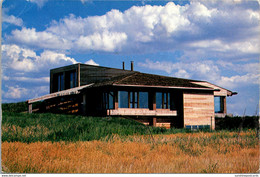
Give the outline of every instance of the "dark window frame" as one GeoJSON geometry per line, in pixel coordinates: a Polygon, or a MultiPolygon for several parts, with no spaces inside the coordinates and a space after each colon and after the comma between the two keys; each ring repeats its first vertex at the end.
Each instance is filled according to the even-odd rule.
{"type": "Polygon", "coordinates": [[[119,108],[140,108],[140,92],[145,93],[147,93],[147,102],[146,107],[141,107],[144,109],[149,108],[149,94],[148,92],[138,91],[127,91],[121,90],[119,91],[118,92],[118,100],[119,98],[118,104],[119,108]],[[121,103],[122,99],[120,94],[122,93],[120,92],[127,92],[127,105],[128,105],[127,107],[123,107],[124,103],[121,103]]]}
{"type": "Polygon", "coordinates": [[[171,103],[170,96],[170,92],[157,92],[155,93],[156,95],[156,109],[170,109],[171,103]],[[160,97],[161,101],[158,102],[158,94],[160,97]]]}
{"type": "Polygon", "coordinates": [[[109,92],[103,92],[102,99],[102,104],[103,102],[102,106],[103,104],[103,109],[115,109],[115,92],[111,91],[107,91],[109,92]],[[112,99],[112,105],[111,102],[111,97],[112,99]]]}

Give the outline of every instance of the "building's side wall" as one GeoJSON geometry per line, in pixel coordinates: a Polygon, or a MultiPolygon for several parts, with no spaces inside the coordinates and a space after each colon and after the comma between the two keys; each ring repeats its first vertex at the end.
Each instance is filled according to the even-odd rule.
{"type": "Polygon", "coordinates": [[[213,130],[215,127],[214,107],[214,97],[213,93],[184,93],[183,96],[183,103],[184,111],[183,109],[184,115],[184,127],[191,125],[208,125],[212,127],[213,130]]]}

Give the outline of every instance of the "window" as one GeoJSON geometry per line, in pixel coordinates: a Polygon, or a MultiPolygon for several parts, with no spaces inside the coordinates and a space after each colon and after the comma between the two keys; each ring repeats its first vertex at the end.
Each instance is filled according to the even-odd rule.
{"type": "Polygon", "coordinates": [[[158,92],[156,92],[156,108],[161,109],[170,109],[170,93],[158,92]]]}
{"type": "Polygon", "coordinates": [[[60,91],[64,90],[64,77],[62,73],[57,75],[58,83],[56,84],[58,84],[57,88],[58,90],[56,91],[60,91]]]}
{"type": "Polygon", "coordinates": [[[148,92],[135,92],[119,91],[118,102],[119,108],[148,108],[148,92]]]}
{"type": "Polygon", "coordinates": [[[114,92],[104,92],[103,95],[103,108],[106,109],[114,109],[114,92]]]}
{"type": "Polygon", "coordinates": [[[130,100],[130,108],[138,108],[138,103],[139,93],[137,92],[129,92],[130,98],[129,102],[130,100]]]}
{"type": "Polygon", "coordinates": [[[157,108],[161,109],[162,107],[162,93],[160,92],[156,92],[156,108],[157,108]]]}
{"type": "Polygon", "coordinates": [[[224,113],[224,97],[222,96],[215,96],[214,99],[214,105],[215,113],[224,113]]]}
{"type": "Polygon", "coordinates": [[[69,82],[70,86],[69,88],[73,88],[77,86],[77,76],[76,71],[70,72],[70,76],[69,74],[70,80],[70,84],[69,82]]]}
{"type": "Polygon", "coordinates": [[[126,91],[119,91],[118,94],[119,94],[118,99],[118,104],[119,108],[128,108],[128,92],[126,91]]]}
{"type": "Polygon", "coordinates": [[[139,108],[148,108],[148,92],[139,92],[139,108]]]}

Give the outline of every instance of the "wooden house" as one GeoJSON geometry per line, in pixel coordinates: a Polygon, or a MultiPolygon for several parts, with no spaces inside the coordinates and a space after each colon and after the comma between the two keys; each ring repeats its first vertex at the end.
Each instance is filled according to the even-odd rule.
{"type": "Polygon", "coordinates": [[[226,97],[234,95],[236,93],[205,81],[201,81],[162,76],[138,72],[133,70],[133,63],[131,63],[131,70],[125,70],[123,63],[123,69],[119,69],[89,65],[79,63],[50,70],[50,94],[34,99],[28,100],[29,108],[29,112],[37,111],[61,113],[70,113],[91,116],[118,116],[131,118],[147,125],[158,126],[182,128],[184,127],[193,129],[209,127],[215,129],[215,116],[223,117],[227,114],[226,105],[226,97]],[[34,110],[32,104],[36,102],[41,102],[40,107],[34,110]]]}

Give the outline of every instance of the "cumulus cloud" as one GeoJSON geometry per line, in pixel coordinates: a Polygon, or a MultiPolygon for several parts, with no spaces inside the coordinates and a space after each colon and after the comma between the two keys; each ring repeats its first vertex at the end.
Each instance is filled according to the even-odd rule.
{"type": "Polygon", "coordinates": [[[36,29],[34,28],[22,28],[21,30],[15,29],[17,30],[12,31],[12,35],[7,37],[7,41],[8,40],[11,42],[27,46],[32,47],[32,48],[35,47],[46,49],[55,49],[60,48],[58,49],[64,50],[69,49],[71,46],[70,42],[65,39],[59,37],[51,33],[45,32],[47,31],[40,32],[36,32],[36,29]]]}
{"type": "Polygon", "coordinates": [[[97,66],[99,66],[99,64],[98,64],[92,59],[89,60],[84,63],[85,64],[97,66]]]}
{"type": "MultiPolygon", "coordinates": [[[[49,73],[50,69],[63,66],[77,63],[76,59],[66,56],[65,54],[52,51],[46,50],[38,54],[33,50],[15,45],[2,45],[2,67],[3,69],[2,78],[4,82],[5,91],[3,93],[3,100],[15,100],[13,101],[21,100],[25,100],[48,94],[49,90],[49,80],[50,82],[49,73]]],[[[85,63],[93,65],[98,65],[92,58],[85,63]]]]}
{"type": "Polygon", "coordinates": [[[123,46],[126,41],[127,37],[125,33],[111,33],[105,32],[101,34],[99,33],[94,33],[93,35],[87,36],[81,36],[77,42],[76,43],[76,48],[79,50],[90,50],[105,51],[109,52],[113,51],[120,50],[120,47],[122,44],[123,46]]]}
{"type": "MultiPolygon", "coordinates": [[[[101,16],[77,17],[72,14],[58,21],[54,21],[43,31],[38,31],[33,28],[25,28],[13,31],[11,35],[7,37],[9,42],[16,42],[28,46],[49,49],[73,51],[78,50],[82,52],[94,51],[115,52],[146,52],[167,51],[184,50],[187,54],[202,51],[206,53],[212,52],[212,55],[225,56],[229,56],[231,52],[235,54],[234,58],[250,53],[255,56],[258,54],[259,48],[258,31],[260,17],[257,10],[248,5],[248,8],[243,7],[244,3],[226,6],[214,6],[210,3],[196,1],[183,6],[174,4],[172,1],[163,6],[158,6],[154,5],[134,6],[123,12],[114,9],[101,16]]],[[[218,4],[225,4],[223,2],[218,4]]]]}
{"type": "Polygon", "coordinates": [[[72,58],[68,57],[64,54],[51,51],[48,50],[44,51],[39,55],[37,55],[35,51],[31,50],[32,49],[23,48],[17,45],[3,45],[2,47],[3,63],[4,68],[10,68],[18,71],[29,72],[38,72],[42,70],[47,70],[51,67],[55,67],[56,66],[72,64],[76,63],[76,60],[72,58]]]}

